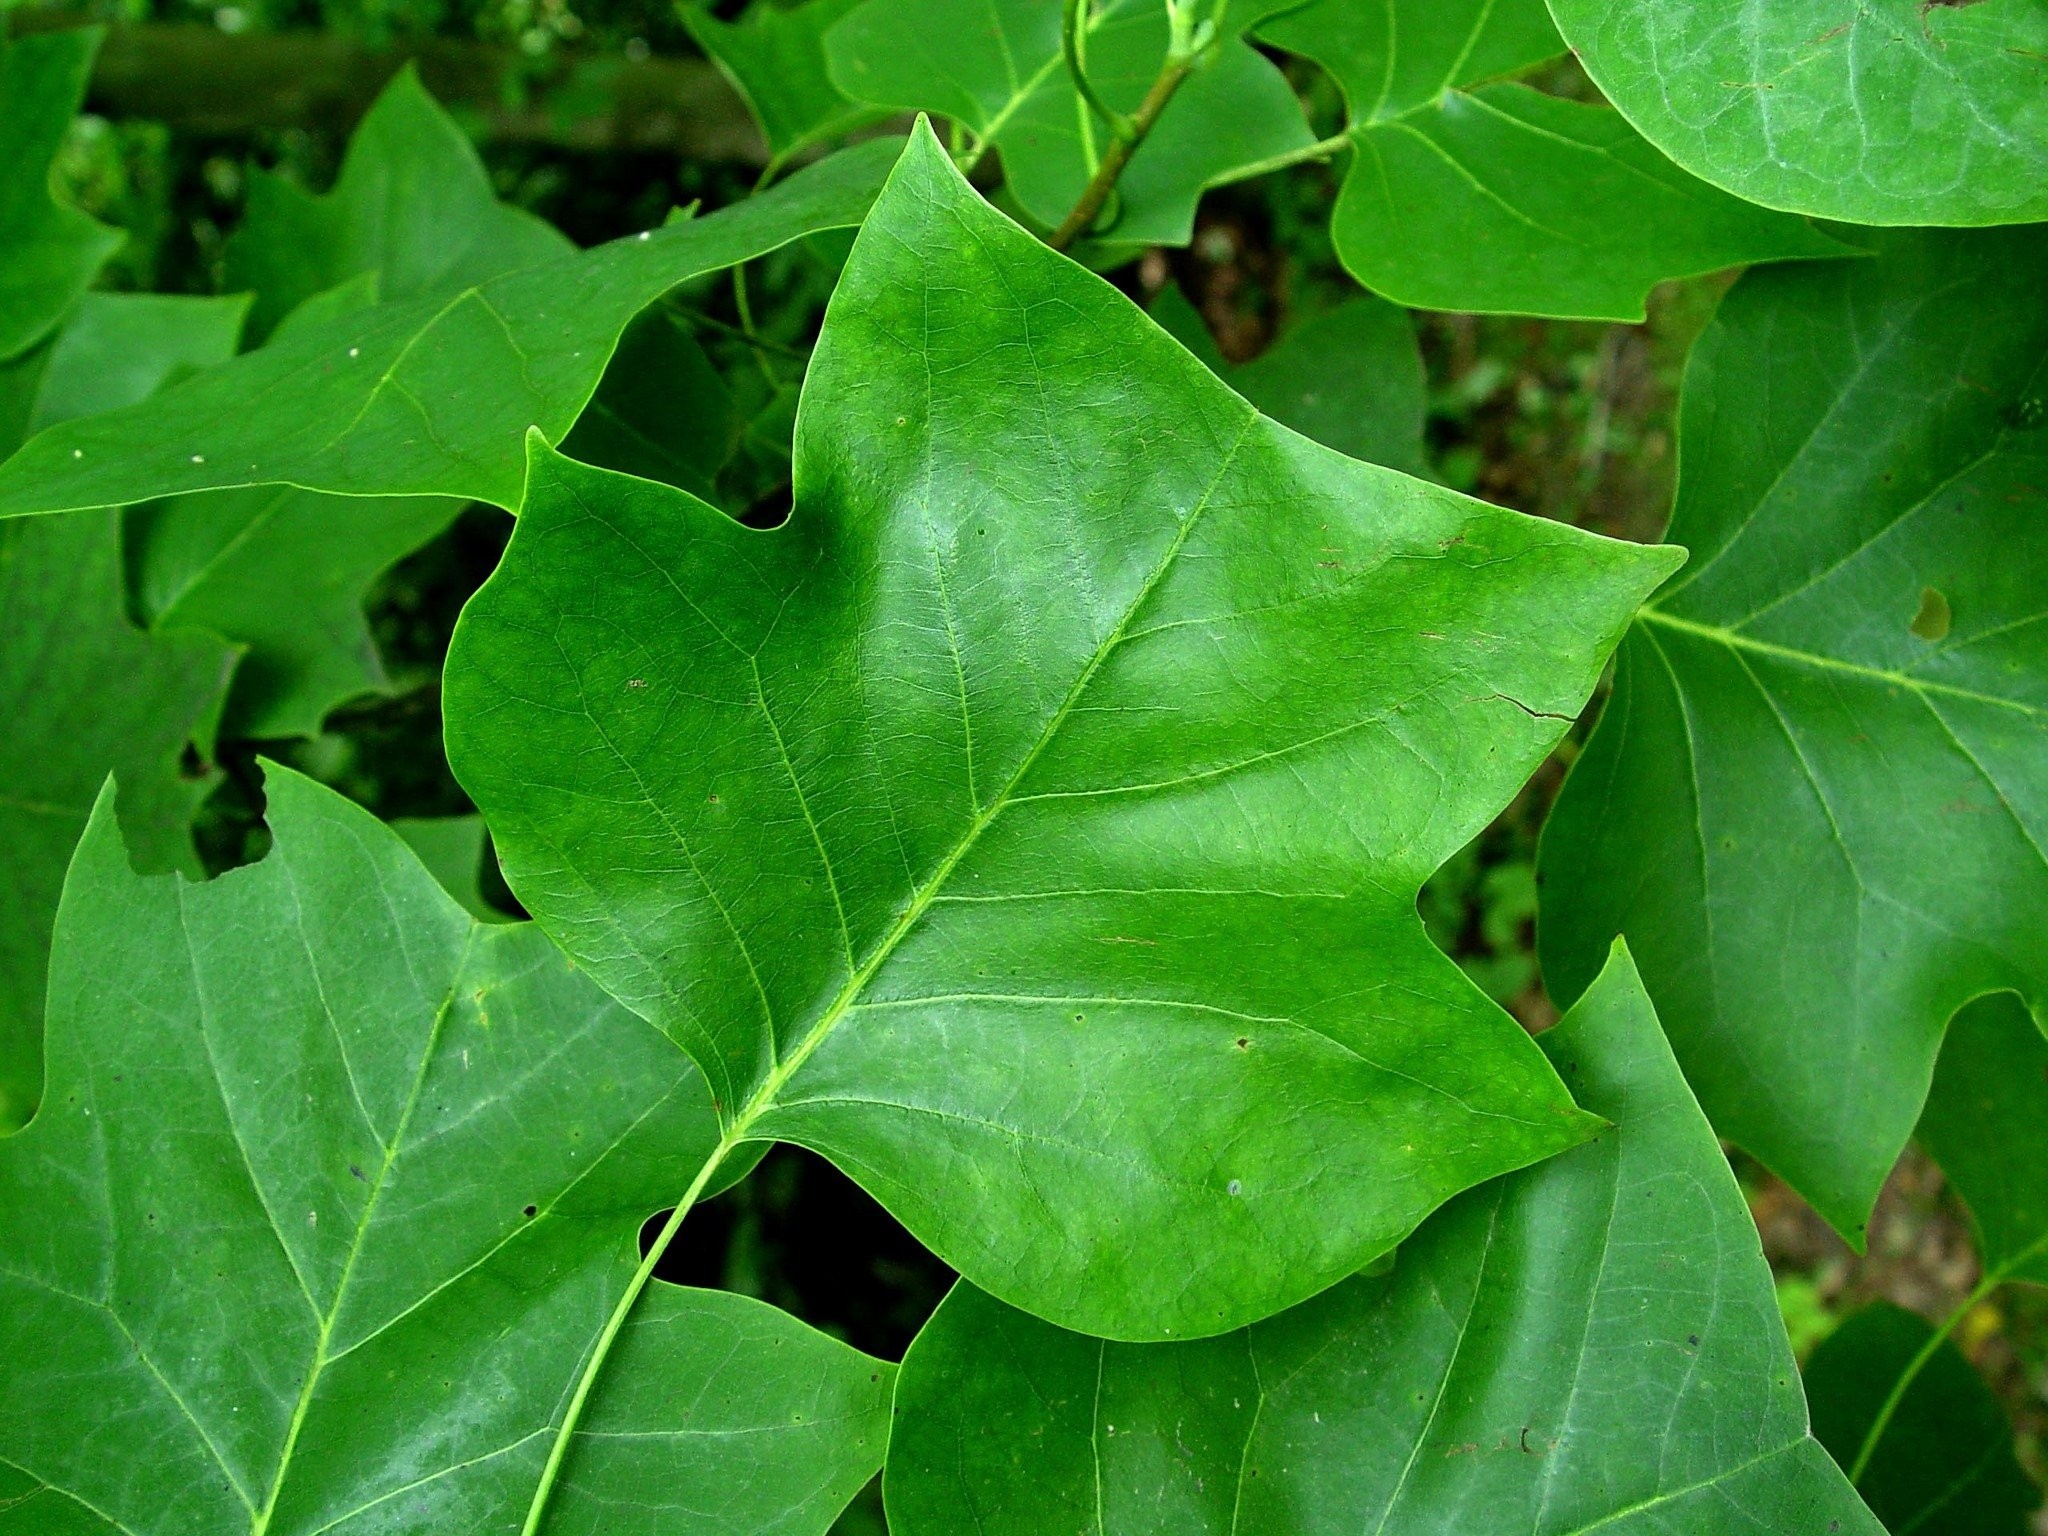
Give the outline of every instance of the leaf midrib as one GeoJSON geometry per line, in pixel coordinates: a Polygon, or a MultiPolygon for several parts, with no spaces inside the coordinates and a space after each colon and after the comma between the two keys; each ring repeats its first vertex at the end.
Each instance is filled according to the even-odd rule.
{"type": "Polygon", "coordinates": [[[1017,790],[1050,745],[1111,654],[1120,646],[1131,624],[1173,566],[1235,460],[1244,439],[1261,418],[1257,410],[1248,410],[1240,431],[1230,443],[1201,497],[1180,523],[1169,546],[1126,607],[1112,630],[1095,648],[1062,701],[1000,791],[975,818],[898,919],[823,1012],[795,1049],[772,1070],[735,1118],[727,1138],[737,1143],[754,1123],[773,1108],[781,1092],[855,1005],[870,983],[914,929],[985,832],[1015,800],[1017,790]]]}
{"type": "Polygon", "coordinates": [[[696,1175],[614,1310],[585,1364],[528,1509],[522,1536],[536,1532],[551,1502],[568,1441],[579,1432],[581,1407],[606,1363],[624,1321],[671,1237],[726,1156],[748,1139],[753,1126],[775,1106],[782,1091],[853,1008],[863,991],[915,928],[956,869],[1012,800],[1016,789],[1045,752],[1109,656],[1120,646],[1134,619],[1173,567],[1261,414],[1250,407],[1198,501],[1181,520],[1172,540],[1106,637],[1095,648],[1062,701],[1003,788],[977,816],[896,921],[794,1049],[774,1067],[727,1124],[719,1142],[696,1175]]]}
{"type": "Polygon", "coordinates": [[[452,971],[449,989],[436,1012],[408,1096],[370,1188],[328,1310],[320,1319],[315,1346],[286,1434],[277,1468],[263,1506],[252,1515],[251,1536],[266,1536],[318,1384],[330,1359],[328,1348],[348,1294],[350,1283],[391,1171],[398,1158],[425,1085],[439,1051],[441,1036],[466,976],[481,925],[472,925],[465,937],[463,951],[452,971]]]}
{"type": "MultiPolygon", "coordinates": [[[[1646,605],[1637,615],[1636,623],[1653,625],[1779,661],[1851,676],[1863,681],[2005,709],[2048,721],[2048,707],[1918,677],[1913,674],[1873,667],[1760,639],[1731,628],[1700,623],[1646,605]]],[[[2028,622],[2040,622],[2046,614],[2028,622]]]]}

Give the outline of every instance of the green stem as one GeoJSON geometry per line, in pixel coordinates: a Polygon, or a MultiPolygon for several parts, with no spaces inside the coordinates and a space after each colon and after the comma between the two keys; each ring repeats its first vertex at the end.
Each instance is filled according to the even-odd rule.
{"type": "Polygon", "coordinates": [[[1085,36],[1087,28],[1087,0],[1064,0],[1061,34],[1061,49],[1067,70],[1081,99],[1109,124],[1114,139],[1123,140],[1134,131],[1134,122],[1112,108],[1099,96],[1088,77],[1085,64],[1085,36]]]}
{"type": "Polygon", "coordinates": [[[2048,1250],[2048,1231],[1986,1274],[1965,1300],[1939,1326],[1899,1375],[1867,1432],[1848,1473],[1851,1484],[1859,1487],[1877,1448],[1914,1381],[1963,1320],[2020,1268],[2048,1250]]]}
{"type": "Polygon", "coordinates": [[[730,324],[670,299],[665,305],[676,318],[692,326],[700,326],[738,339],[759,350],[763,350],[799,363],[807,363],[810,354],[807,349],[790,345],[756,334],[750,335],[742,327],[730,324]]]}
{"type": "Polygon", "coordinates": [[[1305,163],[1326,161],[1354,145],[1349,134],[1340,133],[1294,150],[1281,153],[1234,169],[1223,184],[1232,184],[1305,163]]]}
{"type": "Polygon", "coordinates": [[[735,263],[731,271],[731,283],[735,306],[740,322],[740,332],[753,349],[757,364],[771,390],[779,389],[782,382],[771,365],[753,317],[746,278],[746,262],[735,263]]]}
{"type": "Polygon", "coordinates": [[[608,1318],[584,1366],[555,1437],[521,1529],[521,1536],[536,1535],[589,1397],[620,1331],[684,1220],[727,1155],[740,1139],[741,1124],[736,1123],[716,1146],[654,1240],[608,1318]]]}
{"type": "MultiPolygon", "coordinates": [[[[1054,250],[1065,251],[1096,223],[1121,174],[1179,88],[1219,34],[1211,21],[1197,26],[1192,19],[1195,0],[1168,0],[1169,46],[1162,67],[1135,114],[1126,120],[1099,107],[1112,125],[1113,139],[1074,207],[1047,241],[1054,250]]],[[[1092,104],[1095,100],[1070,51],[1069,68],[1076,72],[1077,87],[1092,104]]],[[[1070,23],[1079,15],[1079,0],[1067,0],[1067,18],[1070,23]]],[[[1070,24],[1064,35],[1070,37],[1075,33],[1070,24]]]]}

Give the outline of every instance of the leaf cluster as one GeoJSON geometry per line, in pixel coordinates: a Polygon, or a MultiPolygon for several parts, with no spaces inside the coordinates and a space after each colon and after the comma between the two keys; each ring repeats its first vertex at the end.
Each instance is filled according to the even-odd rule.
{"type": "Polygon", "coordinates": [[[682,18],[754,113],[771,158],[753,195],[588,249],[498,196],[470,138],[404,69],[361,124],[328,191],[257,170],[215,296],[95,288],[122,236],[54,195],[50,169],[92,66],[89,29],[0,44],[0,1072],[0,1532],[825,1534],[876,1476],[898,1532],[2022,1533],[2041,1496],[1957,1330],[2006,1285],[2048,1280],[2048,225],[2048,23],[2035,1],[1804,0],[1739,16],[1704,0],[988,0],[811,0],[682,18]],[[1461,495],[1435,478],[1413,310],[1632,322],[1658,283],[1741,267],[1683,373],[1680,479],[1664,543],[1627,543],[1461,495]],[[897,1364],[761,1300],[664,1278],[715,1202],[780,1142],[827,1158],[960,1279],[897,1364]],[[1915,1136],[1970,1213],[1980,1284],[1947,1320],[1873,1307],[1797,1361],[1724,1137],[1785,1179],[1853,1245],[1915,1136]],[[387,821],[299,770],[337,713],[408,685],[372,637],[365,595],[475,505],[517,517],[427,696],[470,817],[387,821]],[[1328,180],[1328,245],[1353,292],[1300,310],[1262,356],[1228,360],[1180,289],[1131,275],[1189,241],[1213,189],[1278,176],[1328,180]],[[1425,892],[1559,754],[1572,761],[1527,879],[1488,890],[1490,945],[1529,919],[1560,1022],[1534,1039],[1496,998],[1535,984],[1535,965],[1460,968],[1425,892]],[[265,823],[255,859],[203,860],[193,827],[230,761],[265,823]]]}

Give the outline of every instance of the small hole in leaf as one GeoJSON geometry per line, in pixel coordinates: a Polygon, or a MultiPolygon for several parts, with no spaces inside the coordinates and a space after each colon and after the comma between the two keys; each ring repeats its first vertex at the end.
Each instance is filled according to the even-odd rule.
{"type": "Polygon", "coordinates": [[[533,1204],[527,1204],[523,1209],[523,1215],[527,1218],[534,1218],[537,1214],[537,1205],[533,1204]]]}
{"type": "Polygon", "coordinates": [[[1242,1182],[1237,1179],[1231,1179],[1226,1186],[1228,1195],[1235,1197],[1242,1194],[1242,1182]]]}
{"type": "Polygon", "coordinates": [[[1923,587],[1919,608],[1909,627],[1910,631],[1921,639],[1931,642],[1939,641],[1947,637],[1952,627],[1952,613],[1950,605],[1944,594],[1932,587],[1923,587]]]}

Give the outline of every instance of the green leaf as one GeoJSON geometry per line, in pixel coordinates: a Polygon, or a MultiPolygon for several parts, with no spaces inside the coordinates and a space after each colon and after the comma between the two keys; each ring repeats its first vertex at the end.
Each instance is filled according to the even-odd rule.
{"type": "MultiPolygon", "coordinates": [[[[887,108],[933,112],[955,120],[1000,152],[1006,185],[1026,214],[1046,227],[1056,226],[1078,200],[1109,140],[1109,126],[1085,108],[1060,57],[1061,0],[991,0],[964,13],[955,0],[869,0],[826,34],[832,80],[849,96],[887,108]]],[[[1245,42],[1241,15],[1176,95],[1117,183],[1118,216],[1103,233],[1120,244],[1188,244],[1199,194],[1260,161],[1306,147],[1312,140],[1300,106],[1279,69],[1245,42]]],[[[1113,109],[1129,114],[1141,103],[1164,62],[1168,34],[1164,0],[1106,0],[1094,8],[1085,48],[1089,80],[1113,109]]]]}
{"type": "Polygon", "coordinates": [[[1599,1140],[1459,1198],[1404,1243],[1388,1276],[1352,1279],[1307,1304],[1222,1339],[1139,1348],[1082,1338],[1008,1309],[962,1282],[911,1346],[899,1382],[885,1493],[895,1535],[1176,1532],[1263,1536],[1531,1531],[1629,1536],[1882,1536],[1807,1428],[1805,1406],[1756,1232],[1722,1153],[1685,1084],[1624,950],[1618,948],[1601,978],[1542,1044],[1581,1103],[1616,1122],[1599,1140]]]}
{"type": "Polygon", "coordinates": [[[1693,551],[1686,573],[1645,611],[1622,648],[1613,694],[1545,829],[1541,953],[1552,995],[1567,999],[1589,980],[1610,936],[1626,931],[1682,1061],[1713,1122],[1790,1182],[1853,1239],[1919,1115],[1946,1021],[1985,991],[2016,989],[2048,1017],[2048,584],[2048,291],[2041,285],[2048,231],[1876,235],[1877,259],[1753,272],[1733,289],[1689,361],[1680,416],[1681,485],[1668,537],[1693,551]],[[1939,641],[1916,631],[1929,588],[1943,594],[1953,621],[1939,641]]]}
{"type": "Polygon", "coordinates": [[[357,127],[333,190],[317,196],[276,174],[251,171],[245,222],[226,245],[226,287],[255,292],[251,336],[260,341],[299,303],[364,272],[378,272],[380,298],[393,301],[452,295],[508,273],[573,254],[575,246],[549,224],[524,210],[498,202],[470,139],[422,87],[410,63],[399,71],[357,127]]]}
{"type": "MultiPolygon", "coordinates": [[[[1944,1341],[1916,1374],[1879,1439],[1858,1488],[1889,1531],[1917,1536],[2027,1536],[2042,1495],[2014,1457],[2012,1425],[1986,1385],[1951,1342],[1944,1341]]],[[[1880,1302],[1850,1317],[1817,1347],[1804,1372],[1816,1436],[1844,1467],[1853,1464],[1897,1380],[1933,1338],[1933,1328],[1917,1314],[1880,1302]]]]}
{"type": "Polygon", "coordinates": [[[0,907],[0,1130],[25,1121],[40,1095],[45,980],[51,930],[67,863],[110,768],[121,776],[120,817],[137,857],[148,867],[198,870],[188,826],[212,776],[185,773],[182,760],[188,741],[207,740],[234,665],[235,650],[218,637],[195,630],[146,636],[125,615],[118,516],[110,510],[0,526],[0,752],[0,860],[8,871],[0,907]]]}
{"type": "Polygon", "coordinates": [[[561,445],[563,452],[581,461],[676,486],[706,500],[717,501],[716,477],[738,446],[740,424],[730,390],[686,325],[670,313],[656,309],[629,325],[591,402],[561,445]]]}
{"type": "Polygon", "coordinates": [[[1758,203],[1857,223],[1981,225],[2048,219],[2048,11],[2035,0],[1788,0],[1766,6],[1729,6],[1717,0],[1551,0],[1558,23],[1601,90],[1660,149],[1698,176],[1758,203]]]}
{"type": "Polygon", "coordinates": [[[1384,9],[1343,0],[1316,0],[1259,26],[1260,38],[1313,59],[1332,74],[1347,97],[1354,154],[1331,224],[1339,258],[1360,282],[1400,304],[1421,308],[1641,321],[1647,293],[1657,282],[1751,262],[1846,255],[1847,249],[1794,217],[1762,210],[1696,180],[1671,163],[1610,109],[1561,100],[1512,83],[1478,83],[1564,51],[1539,0],[1393,0],[1384,9]]]}
{"type": "Polygon", "coordinates": [[[1367,296],[1356,297],[1331,310],[1296,320],[1267,350],[1247,363],[1233,366],[1223,358],[1201,318],[1177,287],[1169,285],[1151,305],[1150,316],[1265,415],[1347,456],[1424,477],[1429,475],[1423,439],[1427,400],[1424,366],[1411,319],[1401,308],[1367,296]]]}
{"type": "Polygon", "coordinates": [[[1995,994],[1964,1007],[1949,1026],[1916,1136],[1940,1165],[1950,1187],[1964,1200],[1971,1214],[1979,1255],[1986,1273],[2048,1285],[2048,1042],[2024,1006],[2012,994],[1995,994]]]}
{"type": "Polygon", "coordinates": [[[390,690],[390,683],[364,617],[362,600],[381,572],[443,531],[464,503],[441,497],[341,498],[280,485],[200,493],[145,505],[127,514],[128,566],[139,617],[153,630],[207,629],[247,647],[224,709],[220,734],[231,739],[267,739],[315,735],[331,708],[356,696],[390,690]]]}
{"type": "MultiPolygon", "coordinates": [[[[0,1146],[0,1345],[11,1387],[0,1401],[0,1460],[124,1532],[516,1530],[533,1501],[569,1385],[639,1262],[634,1232],[717,1134],[700,1077],[676,1048],[582,979],[532,925],[474,925],[387,828],[313,782],[273,767],[268,774],[272,853],[205,885],[133,874],[103,794],[67,882],[51,967],[50,1092],[36,1121],[0,1146]]],[[[635,1529],[677,1534],[821,1532],[879,1463],[893,1370],[755,1301],[656,1284],[641,1298],[554,1486],[548,1533],[635,1529]]]]}
{"type": "Polygon", "coordinates": [[[536,442],[527,503],[504,561],[464,614],[446,672],[449,759],[490,825],[514,893],[603,985],[685,1044],[710,1077],[732,1141],[789,1139],[831,1157],[949,1263],[1024,1308],[1112,1337],[1184,1336],[1235,1327],[1347,1276],[1457,1190],[1575,1143],[1588,1131],[1532,1043],[1428,942],[1414,907],[1425,874],[1487,823],[1561,736],[1635,603],[1674,565],[1673,552],[1618,545],[1349,461],[1259,417],[1115,291],[987,207],[921,128],[856,242],[812,360],[797,425],[794,514],[776,531],[749,530],[675,490],[575,465],[536,442]]]}
{"type": "Polygon", "coordinates": [[[11,358],[48,334],[87,288],[103,263],[123,241],[124,236],[52,196],[51,165],[82,97],[102,31],[86,28],[31,34],[11,42],[0,34],[0,247],[7,255],[0,267],[0,360],[11,358]]]}
{"type": "Polygon", "coordinates": [[[444,295],[385,303],[332,315],[133,407],[44,432],[0,468],[0,516],[135,502],[199,490],[279,483],[358,496],[432,494],[518,505],[524,466],[523,434],[530,424],[558,442],[581,414],[628,322],[667,290],[690,278],[771,251],[805,234],[860,223],[898,149],[892,141],[851,148],[732,208],[444,295]]]}
{"type": "Polygon", "coordinates": [[[80,298],[55,335],[0,367],[0,453],[11,453],[27,437],[61,421],[112,410],[143,399],[177,378],[221,363],[234,355],[249,302],[245,296],[214,298],[121,293],[89,293],[80,298]]]}
{"type": "Polygon", "coordinates": [[[722,22],[701,2],[680,5],[679,14],[691,36],[740,92],[762,129],[775,162],[781,162],[810,145],[876,121],[879,112],[843,94],[829,77],[824,46],[824,33],[862,0],[815,0],[787,9],[765,0],[757,0],[738,22],[722,22]]]}
{"type": "Polygon", "coordinates": [[[489,837],[480,816],[466,816],[394,819],[387,824],[407,845],[436,880],[476,921],[502,923],[511,919],[487,900],[482,887],[482,869],[489,837]]]}
{"type": "MultiPolygon", "coordinates": [[[[0,1131],[24,1122],[40,1094],[44,991],[50,933],[68,859],[109,770],[121,776],[120,817],[131,844],[147,867],[198,870],[188,825],[213,776],[185,771],[187,743],[210,744],[236,657],[231,644],[199,631],[146,636],[128,620],[118,513],[89,511],[0,528],[0,788],[0,855],[9,873],[0,907],[0,1131]]],[[[185,367],[204,366],[233,355],[244,301],[89,293],[76,305],[59,335],[0,370],[13,375],[18,421],[55,422],[75,412],[128,404],[185,367]]]]}

